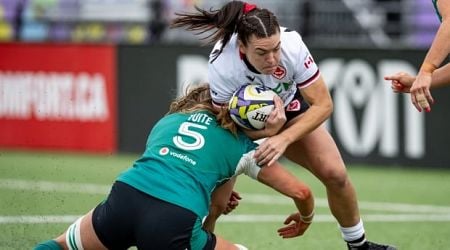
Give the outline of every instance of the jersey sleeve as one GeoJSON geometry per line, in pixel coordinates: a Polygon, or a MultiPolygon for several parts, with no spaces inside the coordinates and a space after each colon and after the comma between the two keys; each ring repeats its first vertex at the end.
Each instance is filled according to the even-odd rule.
{"type": "Polygon", "coordinates": [[[214,104],[219,105],[229,104],[228,103],[233,93],[230,89],[231,88],[227,88],[227,85],[230,85],[227,80],[229,76],[224,75],[221,69],[218,67],[217,62],[214,62],[209,64],[208,71],[208,79],[210,87],[212,99],[213,99],[214,104]]]}
{"type": "Polygon", "coordinates": [[[293,37],[288,40],[289,46],[291,46],[290,50],[294,52],[293,56],[294,60],[294,80],[299,88],[304,88],[308,86],[314,82],[319,78],[320,74],[318,67],[313,58],[309,50],[299,34],[295,31],[291,31],[289,36],[293,37]]]}

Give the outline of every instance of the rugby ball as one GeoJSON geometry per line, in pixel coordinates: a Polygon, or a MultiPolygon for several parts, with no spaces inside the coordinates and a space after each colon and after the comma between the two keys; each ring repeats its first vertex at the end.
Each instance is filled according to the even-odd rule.
{"type": "Polygon", "coordinates": [[[277,95],[272,90],[263,86],[251,84],[252,85],[244,85],[234,92],[228,106],[230,115],[234,122],[240,126],[247,129],[256,130],[262,129],[265,127],[265,123],[271,112],[274,108],[274,97],[277,95]]]}

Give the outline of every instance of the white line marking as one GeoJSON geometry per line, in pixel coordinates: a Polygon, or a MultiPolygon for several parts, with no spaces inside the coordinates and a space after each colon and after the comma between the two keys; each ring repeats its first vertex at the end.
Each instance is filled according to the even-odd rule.
{"type": "MultiPolygon", "coordinates": [[[[424,214],[397,214],[393,215],[381,214],[370,214],[362,216],[363,221],[368,222],[406,222],[450,222],[450,214],[446,215],[436,214],[422,215],[424,214]]],[[[233,215],[221,216],[218,221],[227,222],[278,222],[282,223],[288,215],[284,216],[280,215],[258,215],[245,214],[241,215],[233,215]]],[[[336,219],[331,215],[323,215],[319,214],[314,216],[314,223],[321,222],[336,222],[336,219]]]]}
{"type": "MultiPolygon", "coordinates": [[[[439,213],[450,214],[450,207],[446,206],[427,205],[421,204],[392,203],[384,202],[369,202],[359,201],[358,204],[360,209],[363,209],[377,211],[403,212],[424,213],[439,213]]],[[[252,194],[242,193],[242,202],[258,204],[286,205],[293,204],[292,200],[284,196],[278,195],[252,194]]],[[[315,198],[315,203],[316,207],[328,207],[328,203],[326,199],[322,198],[315,198]]]]}
{"type": "MultiPolygon", "coordinates": [[[[434,214],[425,215],[423,214],[397,214],[393,215],[381,214],[371,214],[362,216],[365,222],[450,222],[450,215],[434,214]]],[[[0,216],[0,224],[39,224],[62,223],[72,223],[82,215],[37,215],[35,216],[0,216]]],[[[288,215],[272,215],[250,214],[242,214],[238,215],[228,215],[219,217],[219,222],[228,223],[237,223],[260,222],[269,222],[282,223],[288,215]]],[[[337,222],[331,215],[321,215],[319,214],[314,217],[314,223],[322,223],[337,222]]]]}
{"type": "Polygon", "coordinates": [[[46,191],[64,192],[77,193],[102,194],[107,194],[110,189],[110,185],[103,185],[84,183],[57,182],[41,181],[19,180],[17,179],[0,179],[0,188],[6,189],[23,190],[46,191]]]}
{"type": "Polygon", "coordinates": [[[0,216],[0,224],[29,224],[50,223],[69,223],[73,222],[81,216],[73,215],[47,215],[29,216],[25,215],[23,216],[0,216]]]}
{"type": "MultiPolygon", "coordinates": [[[[35,181],[15,179],[0,179],[0,188],[18,190],[24,190],[60,192],[78,193],[99,194],[105,195],[109,192],[111,185],[104,185],[85,183],[57,182],[43,181],[35,181]]],[[[359,201],[359,208],[372,211],[382,211],[408,213],[422,213],[445,214],[450,214],[450,207],[446,206],[441,206],[421,204],[391,203],[385,202],[369,202],[359,201]]],[[[260,204],[279,205],[292,205],[293,203],[290,199],[281,195],[276,195],[240,193],[243,198],[242,203],[260,204]]],[[[316,207],[328,208],[328,203],[326,199],[322,198],[315,198],[316,207]]]]}

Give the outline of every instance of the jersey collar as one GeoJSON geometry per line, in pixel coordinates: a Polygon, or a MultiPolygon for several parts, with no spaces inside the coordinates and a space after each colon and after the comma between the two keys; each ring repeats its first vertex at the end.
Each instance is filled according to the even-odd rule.
{"type": "Polygon", "coordinates": [[[251,65],[247,58],[245,54],[244,54],[239,51],[239,54],[242,61],[243,59],[243,61],[249,70],[253,72],[253,73],[260,74],[261,74],[255,67],[251,65]]]}

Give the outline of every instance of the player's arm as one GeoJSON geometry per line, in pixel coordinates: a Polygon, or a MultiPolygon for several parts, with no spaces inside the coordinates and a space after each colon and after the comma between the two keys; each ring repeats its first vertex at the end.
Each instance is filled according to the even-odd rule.
{"type": "Polygon", "coordinates": [[[276,162],[270,166],[262,167],[257,176],[257,180],[269,186],[285,196],[292,198],[298,210],[299,211],[289,216],[284,222],[286,226],[278,230],[279,235],[285,238],[290,238],[299,236],[304,234],[304,233],[312,222],[314,214],[314,199],[310,188],[305,184],[298,180],[299,179],[287,171],[280,163],[276,162]]]}
{"type": "MultiPolygon", "coordinates": [[[[394,92],[401,93],[409,93],[412,85],[416,78],[416,77],[404,72],[399,72],[392,75],[385,76],[384,79],[390,81],[391,87],[394,92]]],[[[432,75],[432,79],[430,87],[432,89],[450,85],[450,63],[448,63],[434,71],[432,75]]]]}
{"type": "Polygon", "coordinates": [[[282,131],[278,134],[269,138],[262,142],[255,154],[255,157],[260,165],[271,164],[278,160],[290,144],[300,139],[318,127],[330,116],[333,106],[329,91],[321,76],[320,76],[308,86],[301,89],[301,94],[310,105],[310,108],[304,113],[293,119],[287,123],[282,131]]]}
{"type": "Polygon", "coordinates": [[[269,166],[266,165],[262,167],[258,166],[253,156],[255,151],[251,151],[242,157],[236,170],[236,175],[243,173],[256,180],[272,188],[285,196],[292,198],[298,210],[299,211],[288,216],[284,223],[286,226],[278,230],[279,235],[285,238],[295,237],[303,234],[312,222],[314,215],[314,199],[311,190],[306,184],[302,182],[288,171],[278,162],[276,162],[269,166]]]}
{"type": "Polygon", "coordinates": [[[431,66],[435,68],[439,67],[444,60],[450,53],[450,43],[448,42],[450,39],[450,0],[438,0],[438,9],[440,10],[442,17],[442,22],[438,30],[430,48],[423,62],[421,70],[427,71],[427,67],[431,66]]]}
{"type": "Polygon", "coordinates": [[[331,96],[327,87],[321,75],[317,80],[307,87],[300,89],[302,95],[309,104],[310,108],[302,115],[292,120],[287,124],[287,128],[281,133],[287,140],[291,142],[296,141],[300,139],[305,135],[309,133],[318,127],[330,116],[333,110],[333,105],[331,96]]]}
{"type": "Polygon", "coordinates": [[[437,5],[438,9],[442,17],[442,22],[438,30],[430,48],[426,56],[422,65],[421,71],[425,71],[427,72],[430,66],[435,68],[439,67],[444,60],[450,53],[450,42],[449,44],[450,36],[450,0],[438,0],[437,5]]]}
{"type": "Polygon", "coordinates": [[[207,231],[214,232],[215,226],[217,220],[223,213],[227,211],[227,208],[232,200],[229,199],[233,197],[233,188],[236,181],[237,176],[235,176],[229,180],[215,189],[211,195],[211,200],[209,209],[209,213],[205,220],[203,224],[203,228],[207,231]]]}
{"type": "Polygon", "coordinates": [[[432,87],[436,88],[437,87],[447,86],[450,85],[450,63],[447,63],[447,64],[441,67],[434,72],[432,76],[432,87]]]}
{"type": "Polygon", "coordinates": [[[449,44],[450,36],[450,0],[438,0],[437,5],[438,9],[442,17],[442,21],[432,45],[432,50],[434,45],[437,47],[437,51],[441,56],[437,59],[440,59],[438,67],[450,53],[450,42],[449,44]],[[436,43],[436,45],[433,44],[436,43]]]}
{"type": "Polygon", "coordinates": [[[428,51],[415,80],[410,90],[411,94],[411,101],[419,112],[423,109],[428,112],[431,111],[430,104],[434,103],[430,90],[433,72],[439,67],[450,52],[450,43],[448,42],[450,38],[450,0],[438,0],[437,5],[442,17],[442,22],[438,30],[430,48],[428,51]]]}

